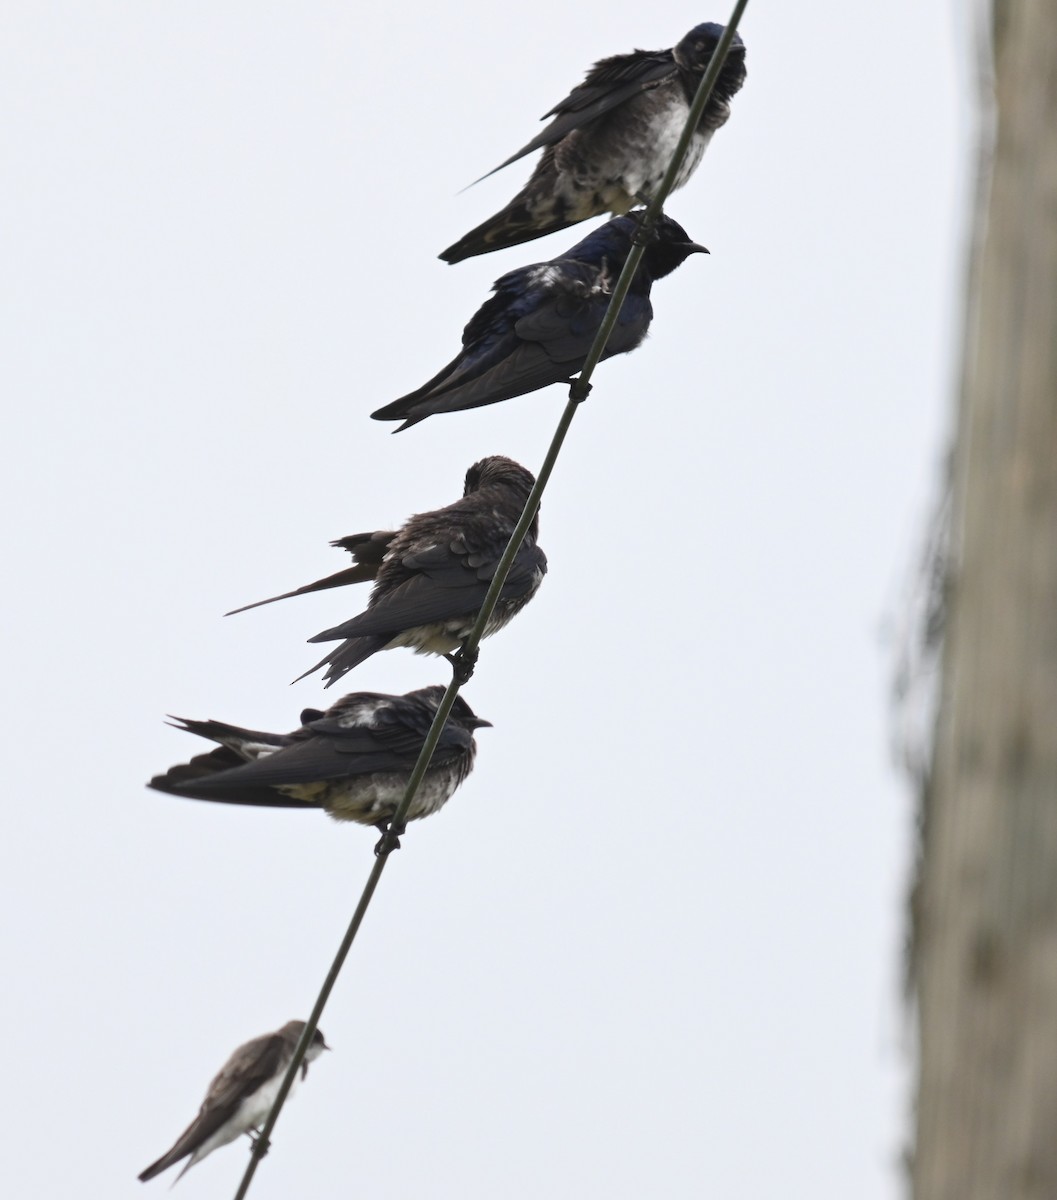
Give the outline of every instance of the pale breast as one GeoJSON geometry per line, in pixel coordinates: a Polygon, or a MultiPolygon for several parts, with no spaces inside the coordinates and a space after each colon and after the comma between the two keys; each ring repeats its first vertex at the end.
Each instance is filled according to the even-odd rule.
{"type": "MultiPolygon", "coordinates": [[[[245,1128],[257,1128],[263,1123],[271,1109],[280,1087],[285,1072],[281,1072],[266,1082],[242,1103],[238,1112],[237,1119],[245,1128]]],[[[299,1073],[294,1080],[289,1094],[291,1095],[298,1082],[299,1073]]]]}
{"type": "MultiPolygon", "coordinates": [[[[332,818],[371,825],[390,818],[401,800],[406,786],[407,775],[388,772],[378,772],[350,780],[333,782],[328,785],[329,793],[323,803],[332,818]]],[[[465,771],[452,766],[430,768],[420,786],[408,814],[407,820],[416,820],[432,814],[444,805],[456,789],[465,771]]]]}
{"type": "MultiPolygon", "coordinates": [[[[690,110],[681,89],[674,87],[646,94],[587,129],[568,135],[556,150],[555,162],[559,169],[559,189],[571,213],[579,219],[606,210],[620,215],[656,191],[671,159],[690,110]]],[[[699,130],[693,135],[674,187],[683,186],[699,164],[712,132],[699,130]]]]}
{"type": "Polygon", "coordinates": [[[410,648],[419,654],[448,654],[458,649],[472,627],[473,619],[469,617],[461,617],[441,622],[436,622],[426,625],[418,626],[400,633],[387,644],[386,649],[403,647],[410,648]]]}

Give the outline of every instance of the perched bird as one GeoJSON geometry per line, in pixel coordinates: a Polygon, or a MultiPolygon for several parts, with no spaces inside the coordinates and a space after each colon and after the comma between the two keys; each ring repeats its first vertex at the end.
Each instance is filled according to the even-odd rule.
{"type": "MultiPolygon", "coordinates": [[[[592,341],[604,318],[610,295],[639,230],[640,213],[611,219],[563,255],[506,273],[493,286],[494,295],[478,310],[463,331],[463,351],[422,387],[372,413],[373,419],[403,421],[402,430],[431,415],[487,405],[528,393],[556,382],[568,382],[582,368],[592,341]]],[[[645,338],[653,313],[650,298],[652,282],[672,272],[692,253],[708,253],[705,248],[691,241],[682,227],[669,217],[661,216],[640,262],[602,358],[634,350],[645,338]]]]}
{"type": "MultiPolygon", "coordinates": [[[[301,713],[301,727],[289,734],[264,733],[213,721],[173,719],[174,726],[218,743],[218,747],[151,779],[149,787],[178,796],[225,803],[288,808],[322,808],[334,818],[378,827],[385,836],[446,688],[436,685],[398,695],[363,692],[348,694],[327,710],[307,709],[301,713]]],[[[491,723],[477,717],[459,695],[442,731],[438,744],[406,819],[421,819],[440,809],[471,771],[476,751],[474,731],[491,723]]],[[[394,847],[403,829],[392,830],[394,847]]]]}
{"type": "MultiPolygon", "coordinates": [[[[448,263],[526,242],[608,211],[619,215],[653,197],[666,171],[687,120],[691,103],[725,27],[707,22],[694,28],[672,49],[653,52],[638,50],[598,61],[579,85],[543,117],[555,119],[535,138],[490,174],[543,147],[545,151],[526,185],[505,208],[438,255],[448,263]]],[[[697,167],[713,134],[729,117],[731,98],[742,88],[746,75],[744,42],[736,33],[673,186],[683,187],[697,167]]]]}
{"type": "MultiPolygon", "coordinates": [[[[268,1116],[306,1023],[293,1019],[276,1032],[255,1038],[239,1047],[212,1081],[197,1116],[168,1152],[138,1175],[140,1181],[148,1181],[189,1155],[189,1159],[174,1182],[179,1181],[189,1168],[217,1148],[235,1140],[244,1132],[252,1138],[268,1116]]],[[[301,1079],[307,1075],[308,1064],[316,1059],[327,1046],[321,1031],[316,1028],[301,1065],[301,1079]]]]}
{"type": "MultiPolygon", "coordinates": [[[[492,456],[475,463],[466,473],[463,498],[439,510],[412,516],[400,530],[355,534],[331,543],[352,553],[355,565],[303,587],[232,611],[239,612],[288,597],[374,579],[374,586],[363,613],[310,639],[313,643],[342,640],[341,645],[305,674],[326,666],[327,687],[375,652],[404,646],[421,653],[452,655],[472,629],[498,564],[535,481],[532,473],[507,457],[492,456]]],[[[499,630],[533,598],[547,570],[547,559],[538,545],[538,512],[515,558],[484,636],[499,630]]]]}

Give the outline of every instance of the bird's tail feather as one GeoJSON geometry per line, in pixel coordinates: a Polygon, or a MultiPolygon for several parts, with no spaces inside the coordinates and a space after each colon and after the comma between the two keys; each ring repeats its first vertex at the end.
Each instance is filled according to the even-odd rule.
{"type": "Polygon", "coordinates": [[[327,667],[324,677],[324,686],[329,687],[349,671],[385,647],[390,639],[389,634],[350,638],[296,679],[295,683],[322,668],[327,667]]]}
{"type": "Polygon", "coordinates": [[[292,681],[297,683],[326,666],[326,672],[323,678],[324,689],[328,687],[346,674],[389,645],[389,634],[377,634],[370,637],[350,637],[323,659],[292,681]]]}
{"type": "Polygon", "coordinates": [[[560,211],[554,210],[549,217],[539,212],[531,212],[519,196],[508,206],[472,230],[438,255],[440,259],[452,265],[468,258],[525,243],[576,224],[560,211]]]}
{"type": "Polygon", "coordinates": [[[223,614],[227,616],[234,615],[287,598],[351,584],[373,580],[377,573],[377,566],[372,565],[366,566],[358,564],[288,592],[242,606],[223,614]]]}
{"type": "Polygon", "coordinates": [[[192,1154],[176,1176],[170,1185],[170,1191],[195,1163],[197,1160],[197,1156],[192,1154]]]}
{"type": "MultiPolygon", "coordinates": [[[[167,724],[174,728],[191,733],[222,745],[250,743],[274,744],[277,748],[283,741],[281,736],[263,731],[256,731],[214,720],[200,720],[181,718],[170,715],[167,724]]],[[[246,760],[238,758],[239,763],[246,760]]]]}
{"type": "Polygon", "coordinates": [[[146,1168],[138,1175],[138,1179],[143,1182],[147,1182],[177,1163],[184,1157],[190,1156],[187,1162],[170,1184],[170,1188],[178,1182],[191,1166],[197,1161],[197,1157],[185,1143],[189,1129],[165,1154],[146,1168]]]}
{"type": "Polygon", "coordinates": [[[172,1165],[175,1160],[171,1160],[168,1153],[157,1160],[145,1169],[138,1175],[138,1179],[144,1183],[152,1179],[172,1165]]]}
{"type": "Polygon", "coordinates": [[[176,765],[161,775],[153,777],[147,785],[154,790],[187,799],[260,807],[291,808],[313,807],[311,802],[291,798],[265,784],[231,779],[231,772],[248,765],[245,759],[227,747],[219,747],[209,753],[197,756],[187,763],[176,765]]]}

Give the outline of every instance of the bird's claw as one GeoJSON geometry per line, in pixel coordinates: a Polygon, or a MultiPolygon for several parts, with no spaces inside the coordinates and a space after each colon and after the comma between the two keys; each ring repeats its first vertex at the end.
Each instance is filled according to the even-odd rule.
{"type": "Polygon", "coordinates": [[[478,652],[476,651],[469,655],[464,648],[453,654],[448,654],[444,656],[452,666],[454,678],[461,687],[466,685],[474,673],[478,658],[478,652]]]}
{"type": "Polygon", "coordinates": [[[633,239],[633,245],[646,248],[659,239],[659,234],[656,222],[651,223],[647,225],[644,219],[639,221],[637,230],[633,239]]]}
{"type": "Polygon", "coordinates": [[[270,1140],[264,1138],[259,1130],[249,1130],[247,1132],[252,1144],[250,1152],[258,1158],[263,1158],[268,1152],[270,1148],[270,1140]]]}
{"type": "Polygon", "coordinates": [[[569,399],[574,402],[580,403],[587,399],[592,389],[592,384],[589,382],[584,382],[578,377],[571,381],[569,395],[569,399]]]}
{"type": "Polygon", "coordinates": [[[383,829],[382,835],[376,844],[374,851],[377,858],[386,857],[393,851],[401,848],[400,836],[406,831],[406,825],[402,824],[398,827],[389,826],[383,829]]]}

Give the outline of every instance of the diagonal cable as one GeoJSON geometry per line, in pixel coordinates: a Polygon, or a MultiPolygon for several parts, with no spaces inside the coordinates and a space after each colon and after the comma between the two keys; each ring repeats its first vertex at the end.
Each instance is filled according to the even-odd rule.
{"type": "Polygon", "coordinates": [[[314,1004],[270,1112],[254,1142],[250,1158],[234,1200],[245,1200],[259,1161],[268,1151],[269,1139],[369,905],[412,802],[433,755],[445,723],[462,685],[471,677],[484,632],[516,556],[530,528],[577,408],[591,390],[590,378],[599,363],[657,219],[670,192],[691,139],[723,65],[748,0],[738,0],[698,88],[681,135],[668,168],[641,221],[640,229],[614,289],[604,318],[579,375],[572,381],[568,400],[522,514],[501,557],[477,619],[455,659],[453,677],[442,698],[400,802],[390,823],[390,832],[380,840],[375,861],[349,925],[314,1004]]]}

